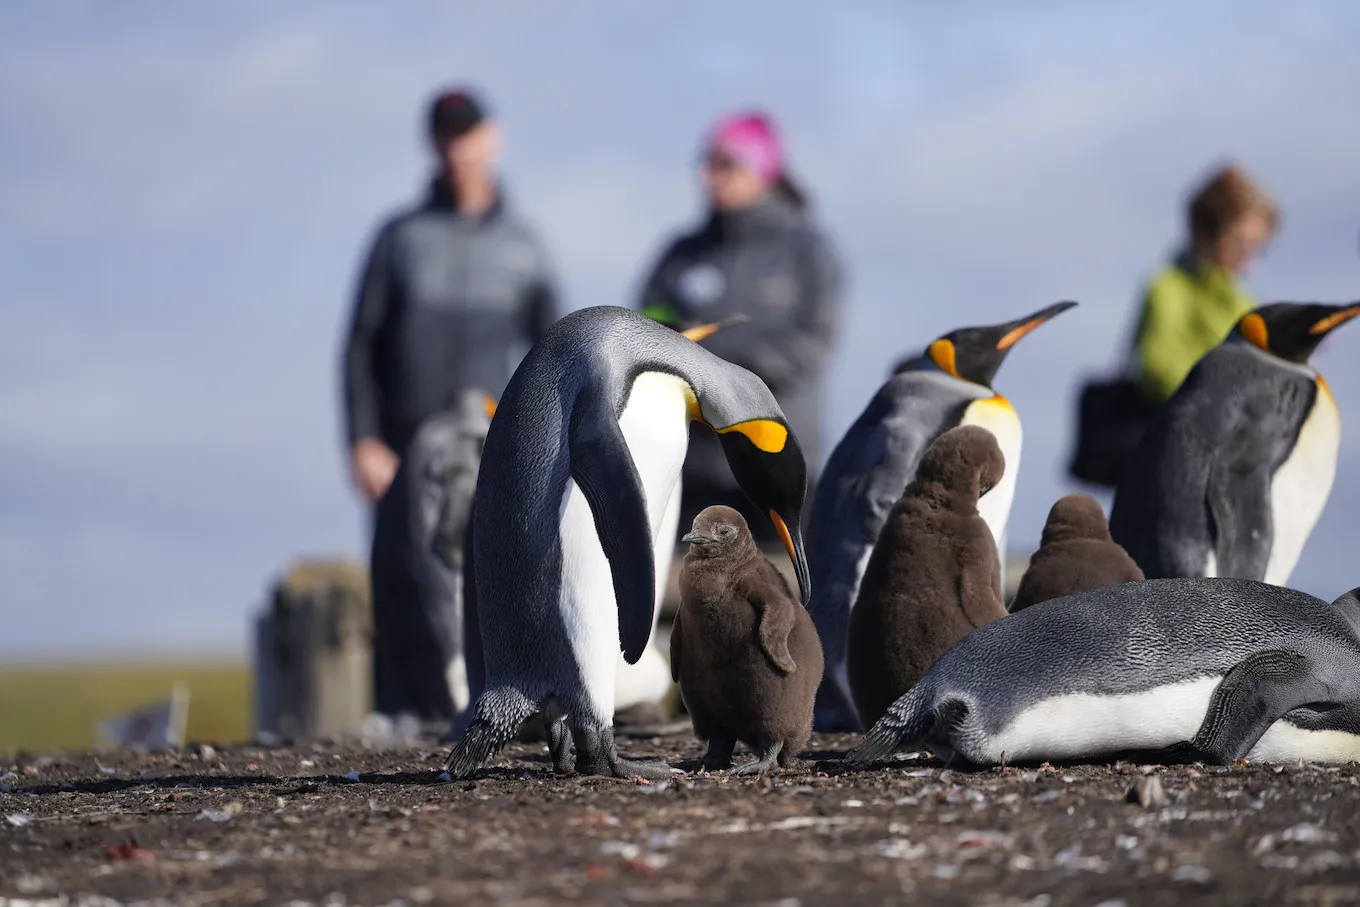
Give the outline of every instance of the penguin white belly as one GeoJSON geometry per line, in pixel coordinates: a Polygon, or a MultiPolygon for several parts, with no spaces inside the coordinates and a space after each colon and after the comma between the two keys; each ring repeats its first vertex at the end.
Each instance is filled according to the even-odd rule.
{"type": "Polygon", "coordinates": [[[1289,456],[1272,477],[1270,492],[1273,536],[1264,581],[1276,585],[1285,585],[1298,561],[1307,540],[1323,511],[1334,480],[1340,445],[1341,420],[1335,402],[1325,382],[1319,377],[1314,405],[1307,417],[1289,456]]]}
{"type": "Polygon", "coordinates": [[[1219,674],[1156,687],[1135,693],[1107,696],[1082,693],[1066,694],[1040,701],[1022,711],[980,748],[992,760],[1066,759],[1097,755],[1128,749],[1156,749],[1192,739],[1201,725],[1213,692],[1223,677],[1219,674]]]}
{"type": "Polygon", "coordinates": [[[1019,417],[1007,400],[999,395],[972,402],[966,409],[959,425],[975,425],[988,429],[996,438],[1005,460],[1003,476],[999,484],[982,496],[978,505],[978,512],[991,529],[1001,561],[1005,560],[1005,531],[1014,496],[1019,468],[1023,435],[1019,417]]]}
{"type": "Polygon", "coordinates": [[[1280,719],[1271,726],[1247,755],[1247,760],[1257,762],[1291,762],[1299,760],[1322,762],[1345,762],[1360,760],[1360,736],[1337,730],[1308,730],[1280,719]]]}
{"type": "MultiPolygon", "coordinates": [[[[599,719],[611,720],[615,709],[615,683],[620,654],[617,605],[610,566],[599,542],[590,507],[574,481],[569,481],[564,495],[559,524],[562,556],[561,611],[587,694],[599,719]]],[[[666,517],[671,496],[678,480],[688,444],[686,385],[675,376],[651,372],[636,377],[627,403],[618,420],[645,495],[654,543],[666,517]]],[[[665,669],[664,659],[645,659],[654,674],[665,669]]]]}

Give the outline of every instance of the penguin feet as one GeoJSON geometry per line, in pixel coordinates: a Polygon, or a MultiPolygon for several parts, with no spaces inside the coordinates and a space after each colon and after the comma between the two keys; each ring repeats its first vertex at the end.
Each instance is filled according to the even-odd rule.
{"type": "Polygon", "coordinates": [[[758,750],[756,760],[744,764],[734,769],[729,773],[735,776],[748,776],[763,777],[766,773],[776,769],[781,763],[779,758],[783,748],[783,741],[778,741],[765,744],[758,750]]]}
{"type": "Polygon", "coordinates": [[[716,735],[710,737],[707,750],[702,762],[705,771],[715,771],[729,769],[732,765],[732,755],[735,745],[735,738],[716,735]]]}
{"type": "Polygon", "coordinates": [[[560,718],[554,722],[550,723],[548,730],[550,752],[555,773],[562,775],[571,774],[573,766],[574,749],[570,732],[564,719],[560,718]]]}
{"type": "Polygon", "coordinates": [[[575,744],[575,771],[581,775],[609,776],[627,779],[638,777],[648,780],[665,780],[678,773],[664,762],[657,760],[631,760],[619,756],[615,745],[612,727],[602,729],[596,728],[574,728],[572,734],[575,744]]]}

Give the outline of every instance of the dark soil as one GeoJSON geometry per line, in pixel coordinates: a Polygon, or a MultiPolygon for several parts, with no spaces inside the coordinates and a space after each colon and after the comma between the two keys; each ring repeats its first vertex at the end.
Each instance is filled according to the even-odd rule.
{"type": "MultiPolygon", "coordinates": [[[[227,748],[215,753],[61,755],[0,764],[0,893],[31,903],[319,904],[646,903],[1025,905],[1029,907],[1200,904],[1349,905],[1360,903],[1360,766],[1141,767],[1133,765],[1019,768],[962,774],[921,757],[849,774],[835,761],[850,738],[819,737],[802,767],[757,781],[688,773],[664,784],[553,776],[541,746],[512,746],[471,782],[441,782],[442,747],[385,751],[319,744],[287,749],[227,748]],[[1125,795],[1148,774],[1159,779],[1166,802],[1146,808],[1125,795]]],[[[625,755],[666,756],[674,766],[691,767],[702,749],[687,737],[620,741],[625,755]]]]}

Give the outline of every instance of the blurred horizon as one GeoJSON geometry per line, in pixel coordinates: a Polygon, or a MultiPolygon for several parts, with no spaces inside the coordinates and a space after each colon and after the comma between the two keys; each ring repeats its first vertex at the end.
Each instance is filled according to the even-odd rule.
{"type": "MultiPolygon", "coordinates": [[[[366,557],[366,516],[345,475],[339,416],[339,355],[361,257],[380,222],[421,196],[431,167],[421,140],[421,112],[437,87],[467,82],[482,90],[505,126],[507,199],[544,237],[566,307],[633,303],[640,279],[667,239],[702,216],[694,168],[701,133],[714,116],[756,103],[779,119],[793,167],[839,251],[850,281],[826,391],[824,448],[829,451],[900,357],[953,327],[1004,321],[1064,298],[1082,303],[1019,343],[995,380],[1023,418],[1026,440],[1007,538],[1016,549],[1036,542],[1050,503],[1078,485],[1066,476],[1081,381],[1119,368],[1142,284],[1180,245],[1185,195],[1214,165],[1234,159],[1280,200],[1283,228],[1247,284],[1261,301],[1360,299],[1360,183],[1354,158],[1360,143],[1360,4],[1160,1],[1136,5],[877,2],[644,5],[616,2],[405,3],[384,8],[357,3],[105,4],[90,1],[0,6],[0,199],[0,620],[4,660],[246,652],[254,614],[290,561],[305,555],[366,557]]],[[[1346,427],[1333,495],[1290,584],[1330,600],[1360,583],[1348,563],[1360,510],[1360,431],[1346,427]]],[[[1360,424],[1360,328],[1340,329],[1315,355],[1348,426],[1360,424]]]]}

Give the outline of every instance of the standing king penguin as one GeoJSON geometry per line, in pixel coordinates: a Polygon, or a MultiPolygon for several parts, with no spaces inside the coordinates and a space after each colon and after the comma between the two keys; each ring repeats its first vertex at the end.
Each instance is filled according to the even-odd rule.
{"type": "Polygon", "coordinates": [[[1117,489],[1110,520],[1111,537],[1128,551],[1148,578],[1208,576],[1241,577],[1285,586],[1325,505],[1333,483],[1340,444],[1341,419],[1327,383],[1309,364],[1309,356],[1331,330],[1360,314],[1360,304],[1338,305],[1277,303],[1261,306],[1242,318],[1224,341],[1204,356],[1150,424],[1117,489]]]}
{"type": "Polygon", "coordinates": [[[846,758],[852,765],[873,762],[920,744],[942,760],[985,766],[1009,763],[1088,759],[1124,755],[1141,761],[1227,764],[1240,759],[1271,762],[1357,760],[1360,756],[1360,606],[1355,590],[1330,603],[1294,590],[1236,578],[1176,578],[1124,583],[1045,601],[974,630],[945,654],[913,689],[898,699],[846,758]]]}
{"type": "Polygon", "coordinates": [[[832,452],[815,492],[809,519],[808,539],[813,596],[808,607],[823,644],[826,668],[817,698],[813,727],[822,733],[860,730],[849,687],[845,652],[849,618],[865,570],[883,523],[913,477],[924,451],[943,433],[959,425],[979,425],[995,434],[1005,459],[1005,477],[979,502],[978,511],[992,531],[998,552],[1004,554],[1004,532],[1014,494],[1022,441],[1021,422],[1009,402],[992,388],[992,381],[1010,350],[1020,339],[1050,319],[1075,306],[1076,302],[1061,302],[1016,320],[991,326],[961,328],[932,341],[922,354],[900,364],[832,452]]]}
{"type": "Polygon", "coordinates": [[[465,778],[511,738],[524,720],[540,712],[547,721],[554,769],[569,772],[573,742],[577,773],[656,778],[671,775],[665,764],[625,760],[616,753],[612,726],[617,652],[631,665],[639,660],[652,633],[656,592],[654,546],[678,490],[691,419],[702,421],[718,433],[727,461],[744,492],[773,523],[791,557],[804,603],[809,587],[799,521],[807,480],[803,454],[771,392],[758,377],[693,343],[704,331],[676,332],[628,309],[603,305],[568,314],[548,330],[524,358],[502,396],[487,436],[473,507],[472,560],[485,680],[466,730],[447,760],[452,776],[465,778]]]}

